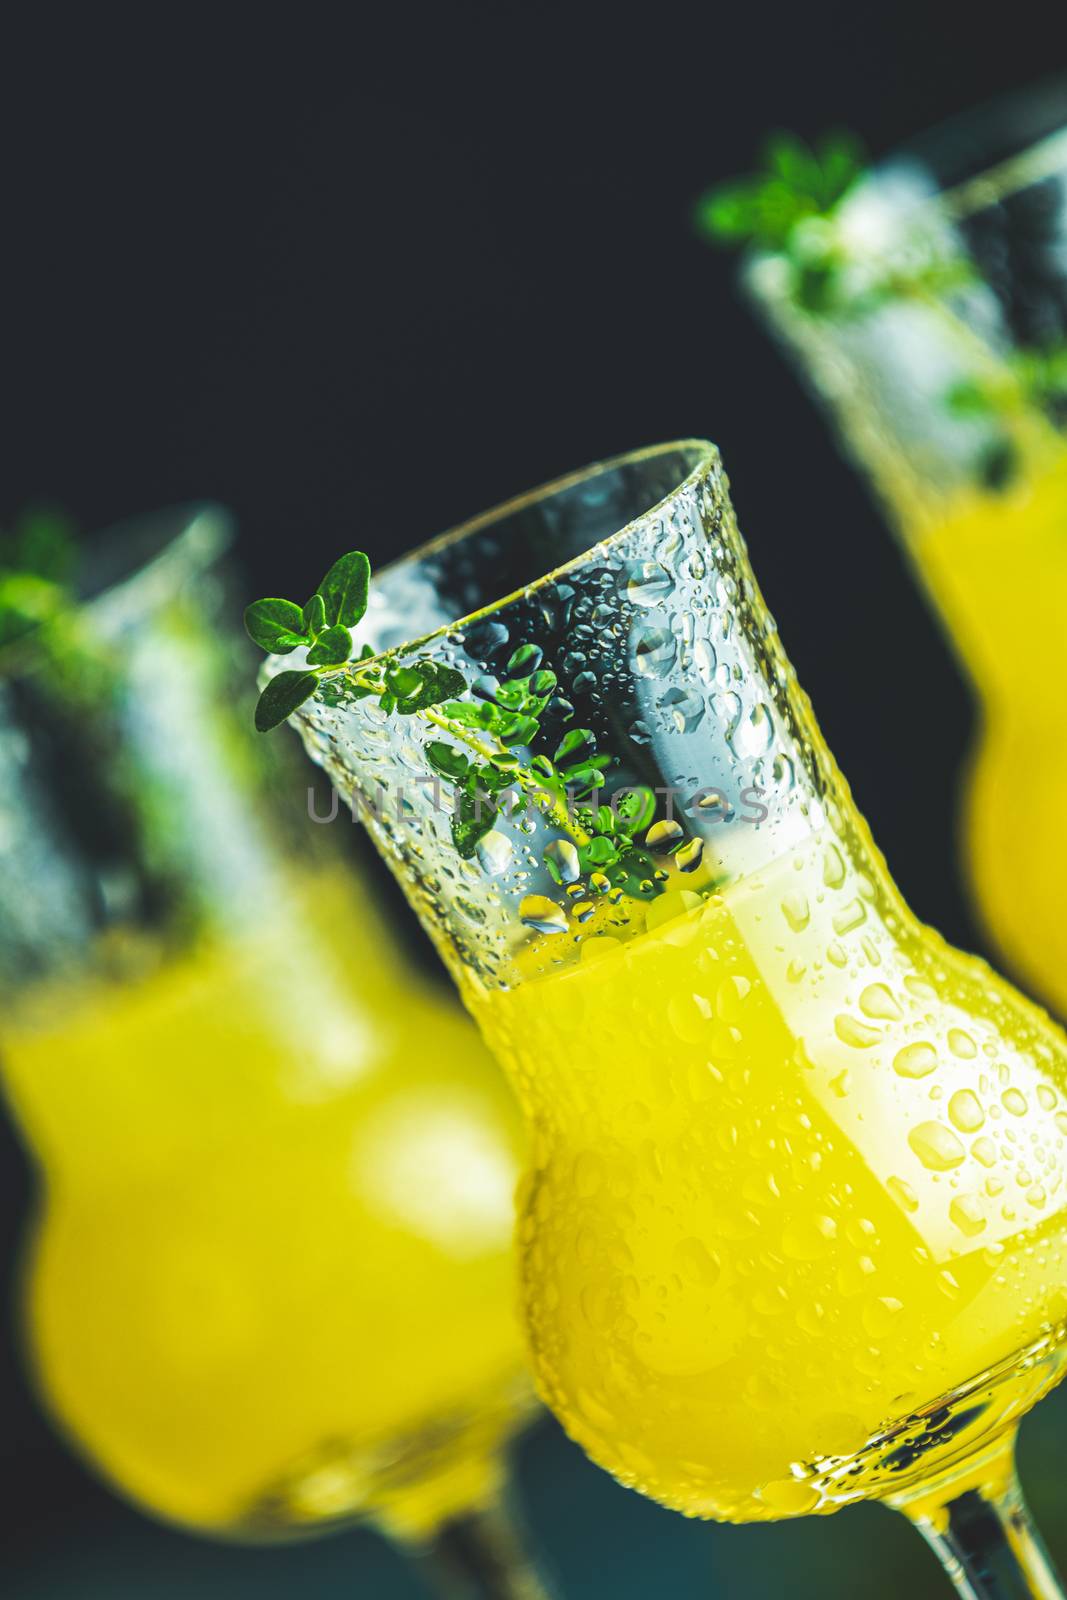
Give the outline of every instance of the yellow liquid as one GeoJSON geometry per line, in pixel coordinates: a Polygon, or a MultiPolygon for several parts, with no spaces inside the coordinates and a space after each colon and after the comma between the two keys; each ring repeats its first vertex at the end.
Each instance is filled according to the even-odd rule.
{"type": "Polygon", "coordinates": [[[1005,493],[975,495],[953,505],[942,520],[915,534],[909,546],[976,686],[982,707],[982,732],[966,792],[966,846],[971,883],[991,935],[1027,985],[1067,1017],[1067,852],[1064,848],[1064,820],[1067,816],[1067,731],[1063,687],[1063,636],[1067,611],[1067,459],[1048,471],[1029,477],[1005,493]]]}
{"type": "Polygon", "coordinates": [[[117,1485],[160,1515],[207,1529],[260,1534],[369,1510],[411,1533],[488,1493],[494,1451],[527,1406],[510,1258],[513,1188],[522,1146],[511,1095],[462,1014],[410,977],[398,987],[388,935],[336,880],[288,887],[284,923],[213,945],[129,987],[41,997],[36,1025],[5,1033],[2,1056],[14,1109],[44,1167],[44,1200],[29,1267],[28,1326],[39,1378],[55,1412],[117,1485]],[[331,931],[329,948],[300,915],[303,907],[331,931]]]}
{"type": "Polygon", "coordinates": [[[471,1002],[489,1041],[512,1072],[534,1128],[535,1167],[520,1211],[521,1268],[536,1371],[545,1399],[592,1457],[628,1484],[687,1514],[742,1520],[829,1510],[855,1496],[890,1494],[1025,1409],[1054,1379],[1061,1320],[1067,1313],[1067,1040],[978,961],[954,952],[903,908],[868,840],[851,848],[827,827],[756,875],[702,899],[673,890],[652,905],[644,931],[602,918],[599,934],[567,952],[565,939],[541,941],[537,959],[572,964],[471,1002]],[[979,1374],[1007,1360],[979,1404],[970,1412],[958,1392],[979,1374]],[[1025,1367],[1011,1358],[1047,1340],[1046,1362],[1025,1367]]]}

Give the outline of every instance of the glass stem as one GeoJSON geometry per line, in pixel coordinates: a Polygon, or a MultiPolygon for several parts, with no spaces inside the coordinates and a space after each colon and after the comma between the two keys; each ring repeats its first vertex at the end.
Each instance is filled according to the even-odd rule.
{"type": "Polygon", "coordinates": [[[970,1600],[1065,1600],[1063,1585],[1030,1518],[1015,1471],[1013,1434],[977,1463],[969,1464],[939,1484],[925,1485],[913,1495],[893,1500],[894,1507],[907,1515],[937,1555],[958,1594],[970,1600]]]}
{"type": "Polygon", "coordinates": [[[514,1521],[502,1504],[498,1502],[464,1513],[442,1524],[417,1551],[430,1587],[446,1600],[552,1600],[552,1594],[534,1570],[514,1521]]]}

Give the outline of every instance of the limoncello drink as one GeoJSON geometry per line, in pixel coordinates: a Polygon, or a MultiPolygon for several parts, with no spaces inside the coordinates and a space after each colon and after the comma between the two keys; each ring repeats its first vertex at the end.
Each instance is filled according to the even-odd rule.
{"type": "Polygon", "coordinates": [[[1019,476],[999,493],[975,491],[962,496],[913,532],[907,544],[976,688],[980,705],[980,738],[966,790],[966,838],[970,878],[993,939],[1032,988],[1067,1015],[1067,926],[1064,921],[1063,826],[1067,811],[1067,757],[1062,687],[1063,628],[1067,612],[1067,459],[1019,476]]]}
{"type": "Polygon", "coordinates": [[[117,1485],[155,1512],[211,1531],[286,1532],[365,1510],[414,1535],[486,1496],[494,1452],[527,1406],[510,1266],[512,1193],[520,1152],[518,1120],[509,1091],[464,1018],[413,973],[398,981],[390,934],[337,872],[286,886],[283,917],[207,943],[153,971],[147,949],[137,982],[39,993],[4,1030],[3,1063],[13,1108],[43,1166],[43,1200],[28,1263],[28,1329],[41,1385],[60,1420],[117,1485]]]}
{"type": "MultiPolygon", "coordinates": [[[[960,1447],[970,1419],[990,1413],[974,1403],[976,1376],[1007,1362],[987,1385],[1004,1417],[1026,1406],[1050,1379],[1017,1354],[1042,1348],[1067,1313],[1067,1210],[1063,1178],[1067,1133],[1067,1051],[1044,1019],[979,961],[956,953],[906,912],[862,828],[851,840],[827,827],[724,892],[673,887],[650,907],[644,931],[625,902],[591,928],[570,964],[502,993],[468,993],[488,1040],[512,1073],[536,1128],[537,1162],[524,1203],[522,1269],[534,1357],[545,1398],[590,1455],[623,1480],[686,1514],[743,1520],[832,1509],[847,1498],[890,1492],[896,1476],[960,1447]]],[[[549,938],[532,965],[560,959],[549,938]]]]}

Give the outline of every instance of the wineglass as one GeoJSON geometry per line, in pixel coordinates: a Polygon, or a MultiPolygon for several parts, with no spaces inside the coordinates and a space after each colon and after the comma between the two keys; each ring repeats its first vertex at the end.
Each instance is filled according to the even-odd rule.
{"type": "Polygon", "coordinates": [[[951,123],[875,168],[817,228],[820,250],[835,263],[830,291],[811,297],[787,251],[756,254],[744,270],[744,284],[834,417],[846,448],[873,484],[971,679],[980,707],[980,737],[963,791],[962,839],[971,889],[994,941],[1031,988],[1067,1015],[1067,933],[1061,911],[1067,880],[1059,828],[1067,797],[1060,637],[1067,589],[1067,86],[1060,83],[951,123]]]}
{"type": "Polygon", "coordinates": [[[365,1516],[420,1556],[445,1590],[499,1597],[543,1594],[502,1511],[503,1446],[532,1413],[513,1298],[510,1233],[522,1131],[507,1088],[460,1010],[419,969],[342,847],[347,818],[318,827],[330,815],[280,749],[257,739],[232,687],[250,677],[245,643],[227,619],[226,515],[202,506],[118,529],[96,552],[93,595],[7,651],[0,680],[0,1055],[8,1102],[40,1169],[40,1194],[23,1278],[28,1349],[39,1387],[66,1433],[115,1486],[156,1515],[210,1534],[256,1540],[316,1533],[365,1516]]]}
{"type": "Polygon", "coordinates": [[[528,1120],[530,1168],[520,1194],[518,1234],[525,1315],[541,1394],[577,1442],[623,1482],[690,1516],[746,1521],[828,1512],[858,1498],[880,1499],[911,1517],[964,1596],[1062,1593],[1023,1508],[1012,1464],[1017,1421],[1063,1374],[1067,1281],[1067,1040],[1048,1018],[976,959],[951,949],[903,903],[819,731],[755,582],[714,446],[687,440],[608,461],[489,513],[387,569],[373,581],[366,638],[388,654],[329,674],[293,719],[309,751],[363,815],[515,1086],[528,1120]],[[430,669],[466,686],[446,703],[402,717],[367,684],[425,682],[430,669]]]}

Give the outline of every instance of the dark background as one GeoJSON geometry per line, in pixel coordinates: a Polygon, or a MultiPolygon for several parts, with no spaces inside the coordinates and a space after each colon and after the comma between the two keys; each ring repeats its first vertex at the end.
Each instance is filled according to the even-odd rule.
{"type": "MultiPolygon", "coordinates": [[[[505,497],[603,455],[680,435],[706,434],[721,444],[759,577],[827,734],[912,906],[960,944],[982,948],[957,885],[952,804],[973,718],[965,688],[863,486],[836,456],[827,429],[733,291],[733,264],[692,237],[689,208],[707,183],[747,168],[769,127],[858,129],[875,155],[949,114],[1067,66],[1067,25],[1047,0],[1018,0],[993,23],[970,4],[860,5],[817,6],[405,6],[334,14],[304,8],[267,23],[266,9],[84,8],[77,19],[49,6],[0,26],[4,419],[0,516],[40,497],[60,502],[89,530],[172,501],[217,497],[237,512],[250,592],[308,593],[336,552],[358,543],[376,562],[505,497]]],[[[612,1485],[545,1423],[520,1450],[519,1481],[530,1520],[574,1597],[700,1594],[797,1596],[944,1592],[917,1537],[875,1508],[820,1522],[738,1530],[688,1524],[612,1485]]],[[[21,1384],[13,1334],[0,1358],[7,1593],[30,1597],[288,1595],[414,1597],[423,1591],[372,1533],[265,1552],[208,1545],[159,1528],[115,1500],[64,1449],[21,1384]]],[[[1056,1537],[1064,1405],[1053,1399],[1029,1422],[1023,1461],[1032,1499],[1063,1559],[1067,1535],[1056,1537]]],[[[9,1132],[0,1149],[3,1248],[12,1260],[29,1187],[25,1161],[9,1132]]]]}

